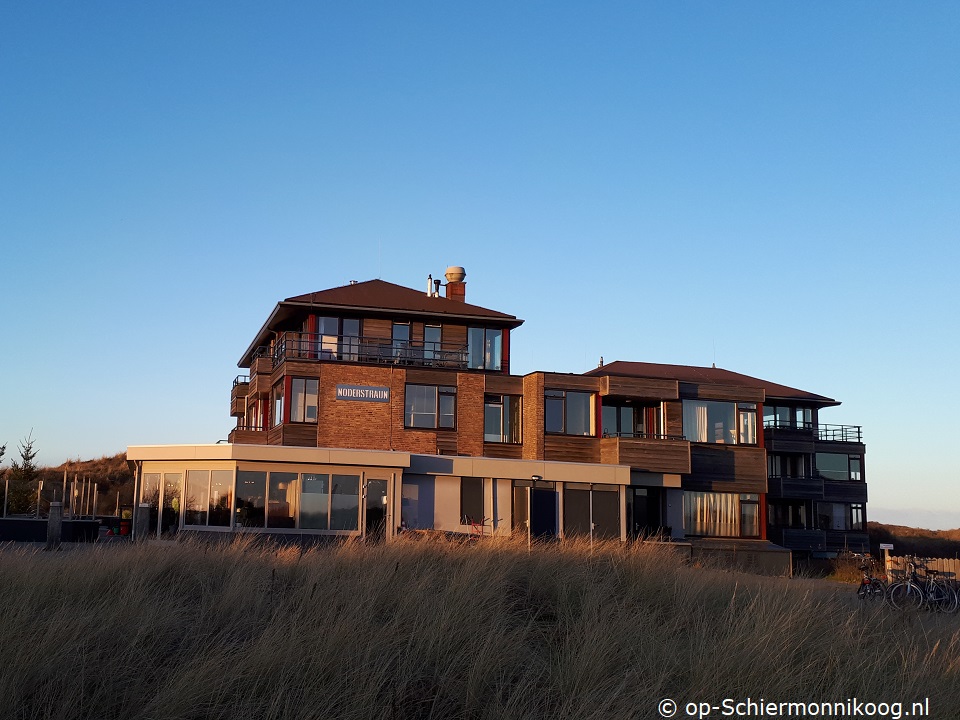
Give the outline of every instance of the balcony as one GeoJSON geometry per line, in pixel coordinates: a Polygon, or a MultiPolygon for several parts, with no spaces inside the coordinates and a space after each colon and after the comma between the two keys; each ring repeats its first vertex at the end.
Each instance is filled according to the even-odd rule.
{"type": "Polygon", "coordinates": [[[862,437],[861,426],[839,425],[828,425],[820,424],[817,428],[817,439],[821,441],[838,442],[855,443],[862,444],[862,437]]]}
{"type": "Polygon", "coordinates": [[[261,426],[250,424],[239,423],[228,435],[228,442],[232,444],[267,444],[268,440],[268,432],[261,426]]]}
{"type": "Polygon", "coordinates": [[[623,435],[603,437],[600,441],[600,459],[601,463],[628,465],[638,470],[659,473],[684,474],[690,472],[690,443],[681,436],[642,434],[623,435]]]}
{"type": "Polygon", "coordinates": [[[281,334],[275,344],[272,359],[275,367],[288,360],[327,362],[346,362],[456,369],[468,369],[468,350],[465,345],[454,343],[394,340],[364,336],[341,336],[289,332],[281,334]]]}
{"type": "Polygon", "coordinates": [[[772,498],[805,499],[824,499],[824,481],[822,477],[803,476],[799,477],[779,476],[768,476],[768,492],[772,498]]]}
{"type": "Polygon", "coordinates": [[[766,418],[764,422],[763,428],[774,438],[778,437],[814,439],[821,441],[856,443],[862,443],[862,426],[821,424],[815,425],[809,422],[794,422],[777,418],[766,418]]]}
{"type": "Polygon", "coordinates": [[[243,375],[239,375],[234,380],[231,392],[231,416],[238,417],[242,417],[246,412],[246,399],[249,388],[249,376],[243,375]]]}

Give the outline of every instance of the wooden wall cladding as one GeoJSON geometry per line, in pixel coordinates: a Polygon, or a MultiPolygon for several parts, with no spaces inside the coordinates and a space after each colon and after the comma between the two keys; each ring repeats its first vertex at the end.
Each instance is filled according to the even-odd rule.
{"type": "Polygon", "coordinates": [[[265,431],[260,431],[233,429],[228,436],[228,442],[235,444],[268,444],[268,433],[265,431]]]}
{"type": "Polygon", "coordinates": [[[643,378],[637,378],[614,376],[601,376],[600,380],[599,389],[601,396],[619,396],[647,400],[670,400],[679,398],[678,382],[673,380],[667,380],[643,378]]]}
{"type": "Polygon", "coordinates": [[[680,382],[679,387],[680,398],[738,401],[762,403],[766,397],[762,388],[755,388],[704,383],[694,383],[680,382]]]}
{"type": "Polygon", "coordinates": [[[599,392],[600,377],[572,375],[553,373],[543,373],[543,386],[547,389],[572,390],[592,392],[599,392]]]}
{"type": "Polygon", "coordinates": [[[485,374],[485,392],[493,394],[519,395],[523,395],[523,377],[517,376],[485,374]]]}
{"type": "Polygon", "coordinates": [[[664,411],[666,416],[664,423],[665,428],[664,432],[668,435],[679,437],[683,437],[682,402],[678,401],[664,403],[664,411]]]}
{"type": "Polygon", "coordinates": [[[599,442],[597,438],[560,435],[544,435],[544,450],[543,459],[552,461],[573,462],[600,463],[600,453],[599,442]]]}
{"type": "Polygon", "coordinates": [[[691,447],[691,474],[689,480],[684,479],[684,489],[696,490],[759,493],[766,493],[767,481],[766,454],[763,448],[751,446],[720,445],[693,443],[691,447]]]}
{"type": "Polygon", "coordinates": [[[438,432],[436,435],[436,441],[437,453],[443,455],[458,455],[458,450],[457,435],[453,433],[438,432]]]}
{"type": "Polygon", "coordinates": [[[317,425],[309,423],[299,424],[283,425],[283,444],[288,446],[317,447],[318,434],[317,425]]]}
{"type": "Polygon", "coordinates": [[[485,457],[512,459],[522,459],[523,452],[523,448],[521,444],[498,443],[485,443],[483,453],[485,457]]]}
{"type": "Polygon", "coordinates": [[[392,340],[393,324],[392,320],[373,318],[364,318],[362,321],[361,334],[365,337],[392,340]]]}
{"type": "Polygon", "coordinates": [[[636,438],[601,438],[600,443],[601,463],[628,465],[637,470],[656,473],[688,474],[691,470],[690,443],[686,441],[679,441],[636,438]]]}
{"type": "Polygon", "coordinates": [[[814,435],[812,430],[780,428],[764,428],[764,444],[768,452],[795,453],[808,454],[814,452],[814,435]]]}

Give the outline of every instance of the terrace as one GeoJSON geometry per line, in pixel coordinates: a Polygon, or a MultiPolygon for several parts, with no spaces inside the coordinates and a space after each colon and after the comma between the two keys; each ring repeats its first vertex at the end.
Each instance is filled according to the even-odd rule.
{"type": "Polygon", "coordinates": [[[327,335],[293,332],[284,332],[278,337],[271,354],[269,348],[259,348],[254,357],[259,358],[266,354],[271,357],[274,368],[289,359],[303,361],[368,363],[384,365],[402,365],[459,369],[470,368],[468,346],[458,343],[432,342],[412,340],[395,340],[367,336],[327,335]]]}

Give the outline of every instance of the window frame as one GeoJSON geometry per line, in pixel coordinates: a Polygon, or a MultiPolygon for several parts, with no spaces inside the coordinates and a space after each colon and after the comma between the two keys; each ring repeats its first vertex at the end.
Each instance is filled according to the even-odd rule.
{"type": "Polygon", "coordinates": [[[289,422],[291,423],[316,425],[319,420],[319,378],[315,378],[296,376],[291,378],[290,405],[290,415],[289,422]],[[298,384],[303,384],[303,407],[298,407],[296,400],[298,390],[297,389],[298,384]],[[314,419],[306,419],[307,411],[311,406],[314,411],[314,419]],[[314,383],[316,388],[312,395],[308,392],[309,383],[314,383]],[[308,401],[312,396],[313,402],[313,406],[308,401]],[[300,417],[294,418],[295,411],[300,411],[296,414],[300,417]]]}
{"type": "Polygon", "coordinates": [[[434,385],[417,383],[406,383],[404,389],[404,428],[415,430],[457,430],[457,386],[434,385]],[[410,405],[411,397],[411,388],[433,388],[433,404],[432,413],[422,412],[414,412],[410,405]],[[412,424],[412,417],[432,415],[433,425],[426,425],[412,424]],[[444,412],[444,400],[452,404],[452,412],[444,412]],[[445,418],[450,418],[448,424],[443,423],[445,418]]]}
{"type": "Polygon", "coordinates": [[[484,397],[484,443],[513,444],[517,445],[522,444],[522,395],[494,394],[486,393],[484,397]],[[487,408],[499,408],[499,431],[495,440],[493,434],[487,432],[487,408]],[[516,417],[515,428],[511,420],[512,415],[511,410],[515,403],[516,417]]]}
{"type": "Polygon", "coordinates": [[[460,492],[459,521],[461,525],[469,525],[474,523],[482,525],[485,519],[484,484],[482,477],[460,477],[460,492]],[[479,514],[475,513],[478,508],[479,514]]]}
{"type": "Polygon", "coordinates": [[[597,430],[596,393],[590,391],[549,388],[544,388],[544,433],[555,435],[565,435],[573,437],[596,437],[597,430]],[[569,431],[570,424],[569,420],[570,416],[571,397],[586,396],[586,404],[588,429],[585,433],[574,433],[569,431]],[[548,405],[555,404],[557,400],[561,400],[560,430],[552,429],[548,425],[549,415],[547,411],[548,405]]]}
{"type": "Polygon", "coordinates": [[[502,371],[504,366],[504,329],[500,328],[481,326],[469,326],[467,330],[467,369],[494,371],[502,371]],[[480,344],[479,348],[474,348],[476,333],[481,333],[480,344]],[[479,356],[479,365],[473,361],[475,353],[479,356]]]}

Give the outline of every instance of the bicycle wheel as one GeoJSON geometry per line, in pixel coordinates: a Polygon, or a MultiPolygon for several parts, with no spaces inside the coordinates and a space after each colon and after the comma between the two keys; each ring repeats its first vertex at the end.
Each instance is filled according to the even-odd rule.
{"type": "Polygon", "coordinates": [[[956,612],[958,604],[958,598],[956,593],[953,588],[943,581],[936,581],[931,584],[927,591],[927,598],[931,609],[941,612],[948,613],[956,612]]]}
{"type": "Polygon", "coordinates": [[[857,591],[857,595],[860,600],[869,603],[881,603],[885,599],[886,589],[883,583],[876,578],[866,582],[862,582],[857,591]]]}
{"type": "Polygon", "coordinates": [[[887,598],[892,606],[897,609],[904,610],[918,610],[923,606],[925,598],[921,589],[916,585],[911,582],[906,581],[902,581],[889,586],[887,593],[887,598]]]}

